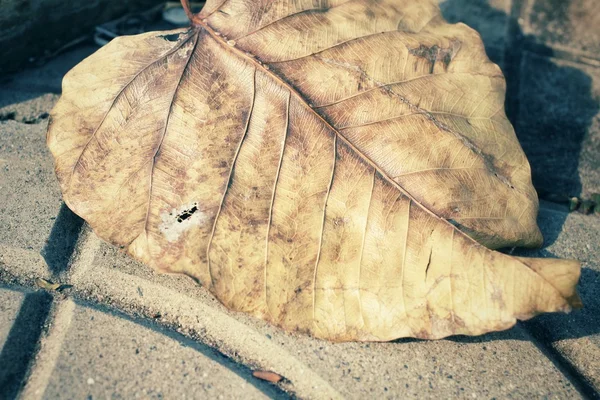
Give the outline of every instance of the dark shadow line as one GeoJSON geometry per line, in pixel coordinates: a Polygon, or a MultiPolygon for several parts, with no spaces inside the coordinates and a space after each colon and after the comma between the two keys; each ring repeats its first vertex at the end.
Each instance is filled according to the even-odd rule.
{"type": "Polygon", "coordinates": [[[584,398],[591,399],[600,399],[600,395],[586,377],[584,377],[574,365],[556,349],[551,344],[550,338],[544,335],[545,328],[536,321],[528,321],[528,324],[520,324],[527,333],[531,337],[531,341],[555,366],[569,381],[573,386],[584,398]]]}
{"type": "Polygon", "coordinates": [[[17,316],[10,330],[9,334],[0,354],[0,395],[0,399],[15,399],[22,388],[34,356],[39,344],[39,340],[43,330],[43,326],[48,317],[52,301],[52,296],[45,292],[40,291],[26,294],[17,316]]]}
{"type": "Polygon", "coordinates": [[[131,322],[156,332],[178,342],[182,346],[191,348],[206,357],[233,372],[245,381],[259,390],[265,395],[272,399],[294,399],[295,397],[286,392],[276,385],[258,379],[252,376],[252,370],[244,364],[239,363],[217,350],[204,343],[197,341],[178,332],[169,327],[148,319],[141,317],[134,317],[125,313],[118,309],[102,304],[83,300],[71,297],[71,299],[79,305],[97,310],[131,322]]]}
{"type": "MultiPolygon", "coordinates": [[[[478,336],[458,335],[452,335],[438,340],[441,342],[450,342],[468,344],[479,343],[496,342],[508,340],[523,341],[527,339],[518,333],[516,325],[508,330],[489,332],[478,336]]],[[[390,341],[392,343],[399,343],[403,344],[408,343],[413,343],[428,342],[432,340],[406,337],[408,338],[401,338],[390,341]]]]}
{"type": "Polygon", "coordinates": [[[69,209],[67,205],[63,202],[61,206],[57,217],[47,241],[41,253],[47,264],[52,275],[55,279],[68,270],[70,259],[74,251],[79,234],[83,226],[84,221],[69,209]]]}

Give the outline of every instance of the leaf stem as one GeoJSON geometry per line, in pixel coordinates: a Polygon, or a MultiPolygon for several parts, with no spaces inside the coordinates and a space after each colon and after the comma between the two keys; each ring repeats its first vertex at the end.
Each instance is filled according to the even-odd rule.
{"type": "Polygon", "coordinates": [[[183,8],[186,14],[193,26],[198,26],[200,23],[200,18],[196,15],[193,12],[190,5],[190,1],[188,0],[180,0],[183,8]]]}

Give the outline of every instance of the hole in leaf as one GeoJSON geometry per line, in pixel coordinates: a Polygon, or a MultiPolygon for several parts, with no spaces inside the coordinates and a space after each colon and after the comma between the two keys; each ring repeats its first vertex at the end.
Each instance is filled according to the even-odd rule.
{"type": "Polygon", "coordinates": [[[189,218],[198,210],[197,205],[194,205],[193,207],[188,210],[185,210],[177,216],[177,222],[179,222],[180,223],[189,218]]]}
{"type": "Polygon", "coordinates": [[[179,40],[180,34],[181,33],[176,33],[174,34],[173,34],[162,35],[158,36],[170,42],[175,42],[179,40]]]}

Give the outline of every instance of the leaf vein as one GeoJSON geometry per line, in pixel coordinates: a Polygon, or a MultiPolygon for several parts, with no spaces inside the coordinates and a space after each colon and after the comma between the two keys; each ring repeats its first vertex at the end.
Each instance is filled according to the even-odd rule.
{"type": "Polygon", "coordinates": [[[286,119],[279,161],[272,193],[271,202],[269,208],[269,214],[267,226],[265,249],[264,276],[265,307],[268,314],[269,314],[268,295],[267,297],[268,289],[267,280],[268,272],[269,240],[270,230],[272,225],[273,209],[279,178],[281,170],[286,143],[288,134],[290,118],[290,113],[291,91],[288,94],[288,98],[286,104],[286,119]]]}
{"type": "Polygon", "coordinates": [[[152,201],[153,181],[154,170],[159,153],[167,133],[171,114],[172,114],[172,108],[178,91],[181,85],[181,83],[192,58],[196,50],[196,47],[199,41],[199,31],[195,36],[194,44],[182,70],[181,75],[173,92],[169,105],[165,123],[158,146],[157,147],[152,158],[150,172],[149,176],[150,180],[148,192],[147,210],[143,230],[140,234],[147,233],[147,229],[152,201]]]}
{"type": "Polygon", "coordinates": [[[253,113],[256,96],[256,67],[253,72],[252,93],[252,97],[247,119],[245,125],[244,130],[237,147],[230,168],[224,191],[214,220],[213,225],[207,246],[206,253],[207,264],[211,281],[211,287],[212,285],[213,277],[210,259],[210,252],[217,225],[232,179],[237,160],[243,143],[247,135],[250,123],[253,113]]]}
{"type": "Polygon", "coordinates": [[[313,279],[313,294],[312,304],[313,324],[317,325],[315,316],[316,300],[316,286],[318,269],[319,263],[321,256],[324,232],[326,223],[326,215],[327,205],[333,184],[335,173],[335,169],[337,158],[337,135],[333,135],[333,160],[332,164],[330,181],[328,186],[327,191],[325,198],[325,202],[323,210],[323,215],[317,256],[315,264],[314,274],[313,279]]]}

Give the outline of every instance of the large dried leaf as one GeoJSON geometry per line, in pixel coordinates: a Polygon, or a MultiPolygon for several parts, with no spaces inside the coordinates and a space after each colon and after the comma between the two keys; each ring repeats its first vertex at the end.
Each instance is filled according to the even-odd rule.
{"type": "Polygon", "coordinates": [[[538,206],[528,164],[503,109],[505,83],[499,68],[487,59],[479,36],[464,24],[448,25],[431,0],[212,1],[194,19],[193,28],[116,39],[72,70],[64,79],[63,96],[53,112],[48,138],[66,203],[92,226],[96,233],[159,271],[184,273],[201,281],[228,307],[257,315],[283,327],[334,340],[387,340],[407,336],[438,338],[454,334],[475,334],[506,328],[539,312],[566,311],[579,302],[575,291],[580,265],[574,261],[514,258],[485,248],[512,245],[537,246],[542,240],[535,222],[538,206]]]}

